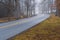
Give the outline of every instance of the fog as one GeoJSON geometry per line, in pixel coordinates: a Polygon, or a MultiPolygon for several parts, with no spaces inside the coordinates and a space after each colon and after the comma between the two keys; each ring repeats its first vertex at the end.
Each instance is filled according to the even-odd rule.
{"type": "Polygon", "coordinates": [[[39,11],[39,3],[40,3],[44,0],[35,0],[36,4],[36,6],[35,10],[36,14],[40,14],[39,11]]]}

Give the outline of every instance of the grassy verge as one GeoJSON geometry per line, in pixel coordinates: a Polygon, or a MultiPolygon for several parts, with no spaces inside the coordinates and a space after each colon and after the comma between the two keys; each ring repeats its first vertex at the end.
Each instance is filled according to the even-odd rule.
{"type": "Polygon", "coordinates": [[[51,16],[51,17],[37,25],[33,28],[30,29],[25,32],[24,32],[21,34],[19,34],[12,38],[9,39],[12,40],[60,40],[60,18],[56,16],[52,15],[51,16]]]}

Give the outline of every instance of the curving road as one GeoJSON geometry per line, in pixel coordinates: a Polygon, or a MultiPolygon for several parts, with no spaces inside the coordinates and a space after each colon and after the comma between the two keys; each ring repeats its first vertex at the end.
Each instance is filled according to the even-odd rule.
{"type": "Polygon", "coordinates": [[[13,21],[6,23],[0,23],[0,40],[6,40],[11,37],[13,36],[26,30],[39,23],[43,21],[49,17],[51,15],[47,14],[43,15],[45,14],[40,14],[42,15],[38,15],[34,17],[22,19],[14,21],[13,21]]]}

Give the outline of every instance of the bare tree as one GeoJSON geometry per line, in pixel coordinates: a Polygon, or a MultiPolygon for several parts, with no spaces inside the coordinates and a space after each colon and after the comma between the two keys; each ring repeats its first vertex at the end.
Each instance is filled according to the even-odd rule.
{"type": "Polygon", "coordinates": [[[32,16],[33,11],[35,14],[35,0],[26,0],[25,3],[25,4],[27,8],[27,16],[32,16]]]}
{"type": "Polygon", "coordinates": [[[35,7],[36,3],[35,5],[35,0],[31,0],[31,4],[30,2],[31,6],[31,16],[34,15],[35,15],[35,7]],[[34,13],[34,14],[33,15],[33,13],[34,13]]]}
{"type": "Polygon", "coordinates": [[[56,15],[59,16],[60,16],[60,0],[56,0],[55,2],[56,8],[56,15]]]}
{"type": "Polygon", "coordinates": [[[29,6],[29,0],[25,0],[25,3],[27,11],[27,17],[28,15],[29,8],[30,4],[29,6]]]}

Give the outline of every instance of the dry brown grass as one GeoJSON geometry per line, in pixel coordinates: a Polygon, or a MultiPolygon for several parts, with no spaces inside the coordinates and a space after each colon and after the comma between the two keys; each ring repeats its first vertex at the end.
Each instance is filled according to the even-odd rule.
{"type": "Polygon", "coordinates": [[[30,29],[25,32],[24,32],[21,34],[17,35],[9,40],[60,40],[60,18],[56,16],[52,15],[51,17],[41,23],[37,25],[33,28],[30,29]]]}

